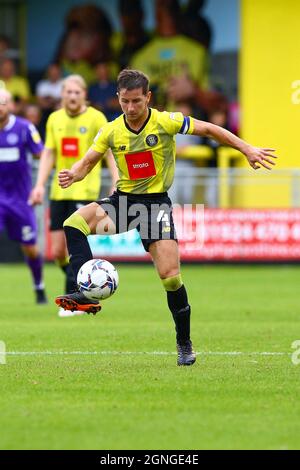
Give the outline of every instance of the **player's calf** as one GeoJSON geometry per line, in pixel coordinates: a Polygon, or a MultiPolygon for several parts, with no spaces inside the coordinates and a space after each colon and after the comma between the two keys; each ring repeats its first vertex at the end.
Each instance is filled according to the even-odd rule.
{"type": "Polygon", "coordinates": [[[168,305],[174,320],[176,332],[176,339],[178,356],[177,365],[192,365],[196,360],[196,356],[193,350],[190,338],[190,324],[191,308],[189,304],[186,290],[182,282],[180,274],[179,275],[164,279],[162,281],[167,293],[168,305]]]}
{"type": "Polygon", "coordinates": [[[36,303],[39,304],[47,304],[48,302],[48,301],[45,290],[44,288],[36,288],[35,291],[36,299],[36,303]]]}

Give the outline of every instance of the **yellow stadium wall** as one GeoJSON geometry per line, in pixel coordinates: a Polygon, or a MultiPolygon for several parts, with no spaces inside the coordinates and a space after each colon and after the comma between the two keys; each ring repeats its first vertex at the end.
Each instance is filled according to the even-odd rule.
{"type": "MultiPolygon", "coordinates": [[[[300,0],[241,0],[241,34],[240,75],[241,131],[241,136],[253,145],[276,148],[276,152],[279,157],[277,164],[277,169],[300,168],[300,103],[300,82],[300,37],[299,30],[300,0]]],[[[234,206],[245,207],[290,207],[292,203],[291,181],[287,178],[280,184],[255,184],[261,176],[252,171],[253,184],[236,187],[232,201],[234,206]]],[[[266,175],[272,180],[276,176],[271,174],[266,175]]],[[[242,167],[247,165],[241,162],[242,167]]]]}

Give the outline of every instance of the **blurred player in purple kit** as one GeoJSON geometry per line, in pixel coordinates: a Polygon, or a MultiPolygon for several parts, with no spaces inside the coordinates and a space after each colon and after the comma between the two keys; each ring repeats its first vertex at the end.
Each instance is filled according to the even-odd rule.
{"type": "Polygon", "coordinates": [[[34,211],[28,202],[32,186],[31,164],[28,158],[29,153],[39,157],[43,147],[40,136],[34,125],[25,119],[16,116],[11,113],[13,104],[11,94],[6,90],[0,88],[0,212],[0,231],[6,228],[9,238],[20,243],[27,263],[31,271],[36,295],[36,303],[41,304],[47,303],[44,287],[42,269],[42,260],[37,243],[37,224],[34,211]]]}

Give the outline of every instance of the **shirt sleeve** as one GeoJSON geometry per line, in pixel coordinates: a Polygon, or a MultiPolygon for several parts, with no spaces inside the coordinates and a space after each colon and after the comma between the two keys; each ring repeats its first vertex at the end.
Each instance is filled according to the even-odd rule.
{"type": "Polygon", "coordinates": [[[22,77],[18,77],[17,84],[17,88],[16,95],[18,95],[22,98],[26,100],[30,99],[31,95],[31,93],[29,83],[26,79],[22,77]]]}
{"type": "Polygon", "coordinates": [[[97,120],[97,125],[98,129],[100,129],[108,122],[104,114],[100,111],[99,112],[97,120]]]}
{"type": "Polygon", "coordinates": [[[53,133],[52,120],[53,122],[52,115],[50,115],[47,121],[46,128],[46,136],[45,147],[48,149],[54,150],[56,146],[55,147],[55,142],[53,133]]]}
{"type": "Polygon", "coordinates": [[[109,129],[105,126],[101,128],[97,134],[91,147],[92,150],[94,150],[99,153],[103,154],[108,150],[109,146],[108,141],[109,129]]]}
{"type": "Polygon", "coordinates": [[[173,112],[169,113],[164,111],[164,120],[167,131],[172,135],[178,134],[192,134],[194,129],[194,125],[193,118],[189,116],[185,116],[180,112],[173,112]]]}
{"type": "Polygon", "coordinates": [[[31,123],[28,123],[27,130],[27,144],[28,148],[32,154],[39,154],[43,149],[43,144],[39,133],[35,126],[31,123]]]}

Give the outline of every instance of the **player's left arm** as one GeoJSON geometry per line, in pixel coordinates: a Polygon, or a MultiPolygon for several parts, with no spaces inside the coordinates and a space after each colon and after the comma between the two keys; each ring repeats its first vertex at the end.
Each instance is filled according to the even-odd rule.
{"type": "Polygon", "coordinates": [[[109,169],[111,178],[111,186],[110,191],[111,195],[115,190],[116,188],[116,184],[119,178],[119,175],[115,160],[111,150],[110,149],[106,152],[105,157],[106,161],[108,169],[109,169]]]}
{"type": "Polygon", "coordinates": [[[213,139],[220,143],[220,144],[230,146],[238,150],[245,155],[250,166],[254,169],[258,169],[262,166],[270,171],[275,163],[272,159],[277,158],[274,153],[275,149],[254,147],[235,135],[229,131],[221,127],[208,122],[193,119],[193,129],[191,133],[202,137],[208,137],[213,139]]]}
{"type": "Polygon", "coordinates": [[[95,166],[104,156],[104,153],[100,153],[90,148],[84,157],[73,165],[71,169],[64,169],[59,172],[58,176],[59,184],[62,188],[66,188],[70,186],[74,183],[83,180],[85,177],[95,166]]]}

